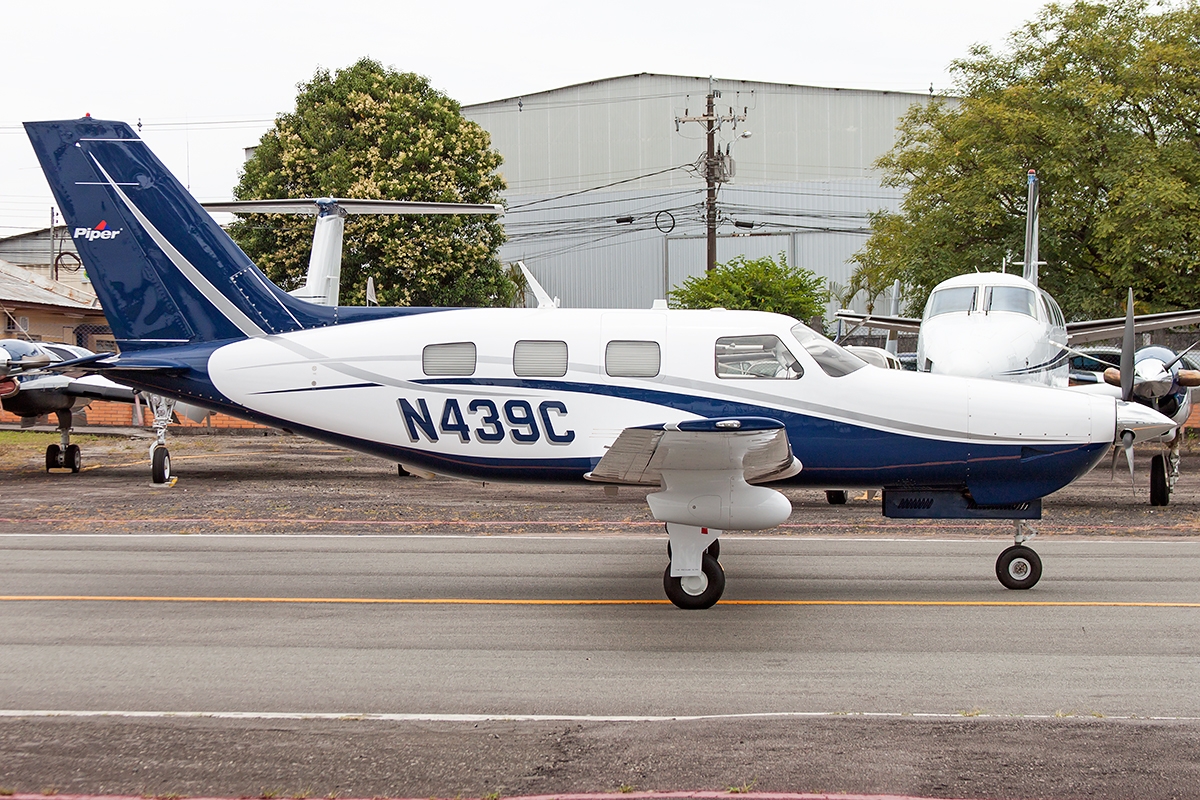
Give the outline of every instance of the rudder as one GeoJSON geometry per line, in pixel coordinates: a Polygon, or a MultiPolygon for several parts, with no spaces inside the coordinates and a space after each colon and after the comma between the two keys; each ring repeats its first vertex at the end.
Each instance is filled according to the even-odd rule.
{"type": "Polygon", "coordinates": [[[28,123],[24,125],[121,350],[131,350],[268,335],[330,324],[336,321],[336,311],[295,300],[271,283],[158,159],[126,123],[84,118],[77,120],[28,123]]]}

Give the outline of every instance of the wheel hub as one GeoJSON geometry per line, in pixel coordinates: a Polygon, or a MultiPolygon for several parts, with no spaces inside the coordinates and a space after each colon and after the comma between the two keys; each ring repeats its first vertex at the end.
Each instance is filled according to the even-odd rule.
{"type": "Polygon", "coordinates": [[[706,575],[702,573],[701,574],[692,576],[685,576],[680,578],[680,585],[684,592],[692,596],[699,596],[708,588],[708,579],[706,575]]]}
{"type": "Polygon", "coordinates": [[[1028,560],[1021,558],[1015,558],[1008,564],[1008,572],[1011,577],[1017,580],[1023,580],[1028,577],[1031,571],[1031,566],[1028,560]]]}

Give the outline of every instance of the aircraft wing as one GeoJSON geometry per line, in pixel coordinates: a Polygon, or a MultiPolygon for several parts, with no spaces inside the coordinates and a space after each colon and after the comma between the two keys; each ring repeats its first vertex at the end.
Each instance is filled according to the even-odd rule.
{"type": "Polygon", "coordinates": [[[585,476],[588,480],[610,483],[659,486],[664,470],[692,472],[740,470],[748,483],[782,479],[800,472],[800,465],[793,455],[783,422],[759,416],[692,420],[683,422],[628,428],[623,430],[591,473],[585,476]]]}
{"type": "Polygon", "coordinates": [[[919,319],[858,313],[843,309],[836,312],[836,317],[851,322],[857,327],[865,326],[872,328],[906,332],[918,332],[921,324],[919,319]]]}
{"type": "MultiPolygon", "coordinates": [[[[1119,338],[1123,335],[1126,322],[1125,316],[1111,319],[1092,320],[1067,323],[1068,344],[1073,345],[1099,340],[1119,338]]],[[[1174,327],[1200,324],[1200,308],[1182,311],[1139,315],[1134,316],[1134,329],[1136,333],[1174,327]]]]}

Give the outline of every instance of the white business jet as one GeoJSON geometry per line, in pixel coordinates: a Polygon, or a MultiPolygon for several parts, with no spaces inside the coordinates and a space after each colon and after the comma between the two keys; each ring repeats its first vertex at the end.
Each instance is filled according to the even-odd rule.
{"type": "MultiPolygon", "coordinates": [[[[25,126],[123,352],[65,363],[107,374],[137,388],[310,436],[432,473],[479,480],[561,481],[658,487],[649,497],[650,510],[667,528],[671,550],[663,584],[669,600],[682,608],[706,608],[718,602],[726,580],[716,554],[722,530],[774,528],[792,511],[778,484],[884,488],[884,514],[901,517],[1037,519],[1043,497],[1089,471],[1116,440],[1159,435],[1173,424],[1155,411],[1111,398],[877,369],[786,316],[746,311],[327,307],[295,299],[269,282],[126,124],[86,118],[25,126]]],[[[1028,589],[1040,579],[1042,564],[1017,525],[1017,542],[997,559],[996,576],[1009,588],[1028,589]]]]}

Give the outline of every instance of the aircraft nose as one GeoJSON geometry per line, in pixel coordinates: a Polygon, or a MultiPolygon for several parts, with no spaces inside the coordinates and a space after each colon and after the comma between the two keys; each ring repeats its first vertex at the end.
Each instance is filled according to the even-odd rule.
{"type": "Polygon", "coordinates": [[[931,363],[930,372],[934,374],[940,374],[971,378],[990,377],[994,371],[990,362],[983,355],[976,351],[965,349],[956,349],[946,352],[933,355],[929,358],[931,363]]]}
{"type": "Polygon", "coordinates": [[[1165,434],[1176,427],[1176,423],[1168,417],[1151,408],[1136,402],[1117,401],[1116,420],[1114,435],[1114,442],[1120,442],[1127,431],[1134,434],[1134,443],[1141,442],[1165,434]]]}

